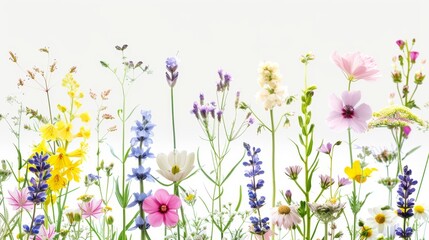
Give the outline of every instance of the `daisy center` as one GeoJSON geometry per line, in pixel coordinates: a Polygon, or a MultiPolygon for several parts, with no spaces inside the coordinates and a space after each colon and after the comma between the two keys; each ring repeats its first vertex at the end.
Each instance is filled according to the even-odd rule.
{"type": "Polygon", "coordinates": [[[415,212],[421,214],[423,214],[425,210],[423,206],[421,205],[416,205],[414,208],[415,212]]]}
{"type": "Polygon", "coordinates": [[[345,105],[342,110],[342,116],[347,119],[353,118],[354,114],[354,107],[349,105],[345,105]]]}
{"type": "Polygon", "coordinates": [[[288,206],[284,205],[282,205],[278,207],[278,213],[281,214],[285,214],[283,215],[289,214],[291,210],[288,206]]]}
{"type": "Polygon", "coordinates": [[[385,215],[381,213],[380,213],[375,216],[375,220],[378,224],[382,224],[385,223],[385,215]]]}
{"type": "Polygon", "coordinates": [[[173,165],[171,172],[175,175],[176,174],[180,172],[180,167],[177,165],[173,165]]]}
{"type": "Polygon", "coordinates": [[[162,213],[166,213],[168,210],[168,206],[164,204],[163,204],[159,207],[159,211],[162,213]]]}

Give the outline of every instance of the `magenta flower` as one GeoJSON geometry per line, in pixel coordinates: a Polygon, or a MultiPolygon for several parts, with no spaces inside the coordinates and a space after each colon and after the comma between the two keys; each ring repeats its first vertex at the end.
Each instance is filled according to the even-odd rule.
{"type": "Polygon", "coordinates": [[[98,200],[92,199],[91,201],[87,202],[81,202],[83,203],[79,204],[79,208],[81,209],[83,218],[94,217],[98,219],[103,214],[102,209],[102,200],[98,200]]]}
{"type": "Polygon", "coordinates": [[[400,49],[401,50],[404,48],[405,44],[406,43],[402,40],[397,40],[396,43],[400,49]]]}
{"type": "Polygon", "coordinates": [[[411,131],[411,127],[409,126],[405,126],[401,128],[403,129],[402,130],[405,138],[409,138],[408,137],[411,131]]]}
{"type": "Polygon", "coordinates": [[[155,194],[146,198],[143,203],[143,210],[149,214],[147,217],[148,222],[151,226],[156,227],[161,226],[162,222],[168,227],[172,227],[176,225],[179,219],[178,212],[177,214],[177,209],[180,208],[181,204],[180,198],[174,195],[170,195],[165,189],[160,189],[155,192],[155,194]]]}
{"type": "Polygon", "coordinates": [[[341,57],[338,53],[334,52],[332,58],[336,65],[341,68],[346,75],[349,81],[364,80],[372,81],[378,79],[380,76],[380,72],[377,68],[374,58],[364,55],[359,52],[353,53],[348,53],[341,57]]]}
{"type": "Polygon", "coordinates": [[[344,91],[342,94],[341,99],[334,95],[331,96],[330,102],[332,110],[327,119],[329,127],[333,129],[344,130],[350,128],[359,133],[363,132],[367,129],[367,125],[366,121],[370,119],[372,112],[370,108],[367,104],[361,104],[356,107],[356,105],[359,101],[361,97],[360,91],[349,91],[351,92],[344,91]]]}
{"type": "Polygon", "coordinates": [[[47,230],[43,224],[40,229],[39,234],[36,236],[36,240],[50,240],[54,239],[54,238],[56,234],[55,230],[55,226],[51,224],[47,230]]]}
{"type": "Polygon", "coordinates": [[[12,206],[14,210],[25,209],[25,210],[29,210],[33,209],[34,205],[33,202],[32,202],[27,199],[28,197],[28,188],[24,188],[20,190],[19,190],[15,188],[13,192],[12,192],[8,190],[9,194],[10,197],[5,198],[8,199],[8,203],[12,206]]]}
{"type": "Polygon", "coordinates": [[[413,51],[409,52],[411,62],[414,63],[415,63],[417,58],[418,58],[419,54],[420,53],[416,51],[413,51]]]}

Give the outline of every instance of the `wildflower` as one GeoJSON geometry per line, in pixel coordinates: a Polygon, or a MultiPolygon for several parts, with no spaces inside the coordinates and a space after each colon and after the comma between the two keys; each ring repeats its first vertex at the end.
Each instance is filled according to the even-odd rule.
{"type": "Polygon", "coordinates": [[[402,132],[405,138],[407,139],[411,131],[411,127],[409,126],[403,126],[402,128],[402,132]]]}
{"type": "Polygon", "coordinates": [[[30,166],[29,170],[36,175],[36,178],[32,177],[28,188],[29,193],[28,194],[28,200],[36,204],[43,203],[46,199],[46,192],[48,185],[46,181],[50,179],[51,175],[50,170],[50,165],[46,161],[49,155],[45,155],[37,153],[32,158],[27,161],[34,166],[30,166]]]}
{"type": "Polygon", "coordinates": [[[406,165],[403,169],[403,175],[398,176],[400,183],[399,187],[397,191],[399,198],[397,202],[397,215],[404,219],[404,228],[398,227],[395,231],[396,235],[402,238],[409,238],[412,234],[414,230],[410,227],[405,227],[407,220],[414,215],[413,209],[414,205],[414,198],[410,198],[410,195],[416,190],[413,186],[417,184],[417,181],[411,178],[412,171],[406,165]]]}
{"type": "Polygon", "coordinates": [[[290,166],[285,168],[285,174],[290,178],[293,180],[295,180],[299,177],[298,176],[302,169],[302,167],[298,165],[294,165],[296,166],[290,166]]]}
{"type": "Polygon", "coordinates": [[[333,178],[332,178],[328,175],[322,175],[318,176],[320,177],[320,184],[322,189],[326,189],[333,185],[335,182],[333,178]]]}
{"type": "Polygon", "coordinates": [[[135,158],[144,160],[149,158],[153,158],[155,157],[153,153],[149,151],[152,149],[150,147],[145,150],[139,147],[139,146],[137,147],[133,147],[131,148],[131,152],[129,156],[130,157],[135,157],[135,158]]]}
{"type": "Polygon", "coordinates": [[[397,158],[397,152],[392,150],[387,149],[383,149],[378,151],[377,150],[373,150],[372,153],[372,155],[376,161],[380,163],[384,163],[387,165],[388,165],[397,158]]]}
{"type": "Polygon", "coordinates": [[[166,67],[168,71],[167,70],[166,75],[167,83],[168,83],[170,87],[174,87],[177,81],[179,73],[177,70],[178,67],[177,60],[175,57],[170,57],[166,59],[166,67]]]}
{"type": "Polygon", "coordinates": [[[150,111],[143,111],[142,109],[141,113],[142,117],[142,121],[136,121],[136,125],[131,127],[131,130],[135,132],[136,137],[131,138],[131,144],[133,147],[136,143],[141,142],[147,147],[148,145],[153,143],[153,141],[151,137],[153,136],[153,128],[156,126],[151,121],[152,116],[150,111]]]}
{"type": "Polygon", "coordinates": [[[338,175],[338,187],[342,187],[352,183],[348,178],[341,177],[341,179],[338,175]]]}
{"type": "Polygon", "coordinates": [[[162,153],[157,156],[157,164],[160,169],[156,171],[161,174],[165,178],[173,182],[179,182],[186,178],[191,171],[194,167],[194,163],[195,155],[194,153],[187,154],[186,150],[181,152],[174,150],[168,154],[168,156],[162,153]]]}
{"type": "Polygon", "coordinates": [[[57,130],[54,125],[50,124],[46,124],[42,126],[41,125],[40,130],[42,139],[47,141],[52,140],[56,140],[58,135],[57,130]]]}
{"type": "Polygon", "coordinates": [[[420,71],[418,71],[415,73],[414,82],[415,84],[420,85],[422,84],[424,79],[425,79],[425,75],[420,71]]]}
{"type": "MultiPolygon", "coordinates": [[[[263,196],[258,197],[257,191],[263,187],[264,183],[263,179],[259,179],[256,182],[256,177],[263,174],[264,172],[261,168],[262,162],[259,158],[258,154],[261,151],[260,148],[256,148],[254,147],[251,149],[250,145],[244,142],[243,145],[246,150],[247,154],[251,159],[247,161],[243,162],[243,166],[252,168],[250,170],[246,170],[244,176],[251,179],[249,184],[247,184],[249,201],[249,204],[252,209],[259,209],[265,204],[265,197],[263,196]]],[[[261,216],[258,210],[258,216],[251,216],[250,220],[252,224],[251,233],[257,236],[262,236],[266,234],[270,229],[268,222],[270,218],[261,216]]]]}
{"type": "Polygon", "coordinates": [[[47,230],[43,224],[42,227],[40,229],[39,233],[36,237],[36,240],[53,240],[56,235],[55,229],[55,225],[50,225],[47,230]]]}
{"type": "Polygon", "coordinates": [[[397,178],[395,178],[385,177],[387,178],[383,178],[378,181],[378,183],[379,183],[391,190],[392,189],[396,186],[399,181],[397,178]]]}
{"type": "Polygon", "coordinates": [[[338,53],[334,52],[332,58],[335,63],[344,73],[349,81],[365,80],[372,81],[378,79],[380,76],[380,72],[377,68],[377,65],[372,57],[367,56],[358,52],[345,54],[344,56],[340,56],[338,53]]]}
{"type": "Polygon", "coordinates": [[[48,160],[47,160],[49,164],[51,164],[54,168],[55,169],[59,170],[71,165],[71,161],[67,153],[66,152],[65,148],[61,147],[60,146],[57,150],[55,155],[50,156],[48,160]]]}
{"type": "Polygon", "coordinates": [[[10,197],[7,197],[9,205],[11,205],[12,206],[14,210],[25,209],[25,210],[29,210],[33,209],[34,205],[33,202],[32,202],[27,199],[28,197],[28,192],[29,194],[28,188],[24,188],[20,190],[19,190],[15,188],[13,192],[9,191],[8,190],[9,194],[10,197]]]}
{"type": "Polygon", "coordinates": [[[150,190],[147,194],[145,193],[133,193],[134,197],[134,201],[130,203],[127,207],[128,208],[132,207],[138,204],[140,206],[141,206],[145,199],[150,196],[152,195],[152,191],[150,190]]]}
{"type": "Polygon", "coordinates": [[[419,54],[419,52],[415,51],[410,51],[409,54],[410,57],[411,63],[415,63],[417,58],[418,58],[419,54]]]}
{"type": "Polygon", "coordinates": [[[68,180],[69,181],[74,180],[75,182],[79,182],[80,180],[80,174],[82,170],[81,171],[80,166],[82,162],[83,161],[79,160],[77,161],[76,161],[67,166],[64,172],[63,171],[64,176],[66,176],[68,180]]]}
{"type": "Polygon", "coordinates": [[[369,178],[372,172],[378,170],[375,168],[365,168],[363,169],[359,160],[355,160],[353,163],[353,167],[352,168],[348,167],[345,168],[345,173],[348,175],[349,179],[353,180],[359,183],[363,183],[366,182],[368,176],[369,178]]]}
{"type": "Polygon", "coordinates": [[[218,83],[217,84],[217,91],[220,92],[224,92],[225,90],[229,90],[230,83],[232,78],[230,74],[226,73],[225,74],[221,68],[219,71],[218,69],[218,74],[220,79],[218,83]]]}
{"type": "Polygon", "coordinates": [[[266,89],[262,89],[259,94],[259,96],[260,100],[264,102],[264,106],[265,110],[271,110],[276,106],[280,107],[283,104],[287,94],[285,88],[278,86],[280,87],[276,87],[274,90],[266,89]]]}
{"type": "Polygon", "coordinates": [[[386,227],[387,226],[391,225],[393,220],[394,216],[393,212],[389,209],[385,210],[379,207],[369,208],[369,212],[371,216],[367,219],[367,223],[371,226],[372,229],[376,229],[379,233],[383,233],[386,227]]]}
{"type": "Polygon", "coordinates": [[[259,72],[259,83],[262,88],[266,87],[267,86],[272,89],[278,88],[277,87],[281,80],[281,77],[278,71],[279,67],[277,63],[269,62],[264,62],[259,65],[258,74],[259,72]]]}
{"type": "Polygon", "coordinates": [[[58,171],[54,171],[53,173],[52,171],[52,176],[47,182],[47,183],[49,186],[50,190],[57,192],[66,187],[68,182],[66,178],[60,173],[58,171]]]}
{"type": "Polygon", "coordinates": [[[371,115],[371,110],[368,105],[363,103],[358,106],[356,106],[360,99],[361,99],[361,95],[360,91],[349,91],[351,92],[344,91],[342,94],[341,99],[334,95],[332,95],[330,100],[331,104],[332,110],[327,119],[329,127],[334,129],[343,130],[350,128],[359,133],[364,132],[367,128],[366,121],[370,119],[371,115]]]}
{"type": "Polygon", "coordinates": [[[413,208],[414,214],[415,219],[419,220],[423,220],[425,221],[429,220],[429,211],[428,207],[424,204],[418,203],[416,203],[413,208]]]}
{"type": "Polygon", "coordinates": [[[401,51],[403,49],[405,45],[405,41],[401,40],[397,40],[396,43],[400,49],[401,51]]]}
{"type": "Polygon", "coordinates": [[[102,205],[102,200],[98,200],[92,199],[91,201],[87,202],[83,202],[79,204],[79,208],[81,209],[83,218],[94,217],[98,219],[103,213],[102,209],[103,209],[101,205],[102,205]]]}
{"type": "Polygon", "coordinates": [[[151,168],[146,168],[146,169],[142,166],[137,167],[139,168],[132,168],[132,173],[134,174],[128,174],[128,180],[134,179],[139,181],[142,180],[146,180],[152,182],[154,182],[155,181],[151,174],[150,173],[151,168]]]}
{"type": "Polygon", "coordinates": [[[62,140],[70,142],[73,139],[72,128],[73,127],[71,123],[67,123],[61,120],[57,122],[56,121],[55,127],[57,130],[57,137],[62,140]]]}
{"type": "Polygon", "coordinates": [[[345,207],[345,203],[340,203],[339,201],[335,203],[329,201],[323,204],[313,203],[309,203],[309,207],[318,219],[326,224],[335,220],[339,218],[341,215],[345,207]]]}
{"type": "Polygon", "coordinates": [[[290,229],[294,226],[300,224],[301,220],[300,216],[298,214],[297,210],[295,206],[291,206],[281,205],[276,208],[273,209],[271,217],[271,221],[276,225],[279,227],[283,227],[285,229],[290,229]]]}
{"type": "Polygon", "coordinates": [[[37,235],[38,235],[41,227],[44,223],[44,215],[37,215],[32,221],[32,225],[31,223],[30,226],[26,225],[27,224],[23,225],[24,232],[32,236],[37,235]]]}
{"type": "Polygon", "coordinates": [[[168,227],[172,227],[176,225],[179,219],[178,212],[177,214],[177,209],[180,208],[181,204],[180,198],[174,195],[170,195],[167,191],[163,189],[158,189],[153,196],[147,197],[143,203],[143,210],[149,214],[147,219],[149,224],[152,226],[157,227],[164,223],[168,227]]]}
{"type": "Polygon", "coordinates": [[[190,206],[194,205],[196,201],[197,197],[196,199],[196,190],[191,189],[190,191],[186,191],[180,195],[182,196],[182,197],[185,202],[186,203],[190,206]]]}
{"type": "Polygon", "coordinates": [[[370,227],[366,225],[364,225],[361,227],[360,234],[360,239],[365,240],[363,239],[368,240],[376,239],[376,235],[373,233],[373,229],[370,227]]]}
{"type": "Polygon", "coordinates": [[[87,123],[91,120],[91,118],[89,114],[87,113],[89,112],[83,112],[85,113],[81,113],[79,116],[82,122],[87,123]]]}
{"type": "Polygon", "coordinates": [[[391,128],[398,127],[404,127],[414,123],[424,127],[424,121],[416,115],[412,113],[410,109],[404,106],[391,105],[378,111],[373,113],[374,119],[369,122],[369,128],[378,127],[387,127],[391,128]]]}
{"type": "Polygon", "coordinates": [[[80,200],[84,202],[89,202],[94,196],[95,195],[85,194],[80,196],[76,199],[79,200],[80,200]]]}
{"type": "Polygon", "coordinates": [[[286,200],[289,205],[292,203],[292,194],[291,190],[287,189],[289,190],[286,190],[285,195],[286,200]]]}
{"type": "Polygon", "coordinates": [[[142,230],[144,226],[146,230],[147,229],[150,227],[150,224],[146,221],[141,218],[141,216],[137,216],[135,220],[135,226],[134,226],[127,230],[130,231],[137,229],[137,228],[141,230],[142,230]]]}
{"type": "Polygon", "coordinates": [[[259,65],[259,79],[258,81],[262,89],[259,93],[259,98],[264,102],[264,106],[265,110],[272,110],[276,106],[281,106],[284,102],[286,93],[285,88],[280,86],[281,78],[280,74],[278,72],[278,64],[269,62],[265,62],[259,65]]]}
{"type": "Polygon", "coordinates": [[[322,144],[322,146],[318,149],[316,150],[322,153],[328,154],[328,156],[331,152],[332,148],[332,144],[328,142],[327,144],[322,144]]]}

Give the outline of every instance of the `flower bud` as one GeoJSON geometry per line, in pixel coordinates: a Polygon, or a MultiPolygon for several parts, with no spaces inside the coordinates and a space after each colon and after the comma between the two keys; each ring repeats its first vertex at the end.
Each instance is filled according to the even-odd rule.
{"type": "Polygon", "coordinates": [[[425,75],[420,71],[419,71],[415,73],[415,84],[420,85],[421,85],[425,77],[425,75]]]}
{"type": "Polygon", "coordinates": [[[415,51],[411,51],[409,54],[411,62],[411,63],[415,63],[417,58],[418,58],[419,54],[419,52],[415,51]]]}
{"type": "Polygon", "coordinates": [[[409,86],[408,85],[404,85],[402,91],[404,95],[407,95],[409,92],[409,86]]]}
{"type": "Polygon", "coordinates": [[[80,212],[75,212],[74,215],[74,221],[76,222],[80,222],[82,220],[82,216],[80,212]]]}
{"type": "Polygon", "coordinates": [[[401,72],[396,69],[391,73],[392,78],[394,83],[400,83],[402,80],[402,76],[401,72]]]}
{"type": "Polygon", "coordinates": [[[113,216],[109,215],[106,220],[106,222],[108,225],[112,225],[114,223],[114,219],[113,216]]]}
{"type": "Polygon", "coordinates": [[[401,55],[399,55],[398,58],[400,65],[403,66],[403,56],[401,55]]]}
{"type": "Polygon", "coordinates": [[[286,189],[285,198],[286,196],[286,200],[289,206],[290,204],[291,206],[292,198],[292,192],[288,189],[287,191],[286,189]]]}
{"type": "Polygon", "coordinates": [[[405,45],[405,42],[402,40],[397,40],[396,43],[400,49],[400,50],[404,50],[403,49],[405,45]]]}

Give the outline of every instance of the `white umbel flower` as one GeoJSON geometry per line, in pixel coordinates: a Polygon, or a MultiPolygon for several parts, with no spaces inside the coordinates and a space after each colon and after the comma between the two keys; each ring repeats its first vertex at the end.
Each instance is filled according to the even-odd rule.
{"type": "Polygon", "coordinates": [[[157,156],[157,162],[159,169],[157,172],[167,179],[173,182],[179,182],[186,178],[191,171],[194,167],[195,154],[191,153],[187,154],[187,151],[182,151],[180,152],[176,150],[169,153],[168,156],[166,154],[162,153],[157,156]]]}

